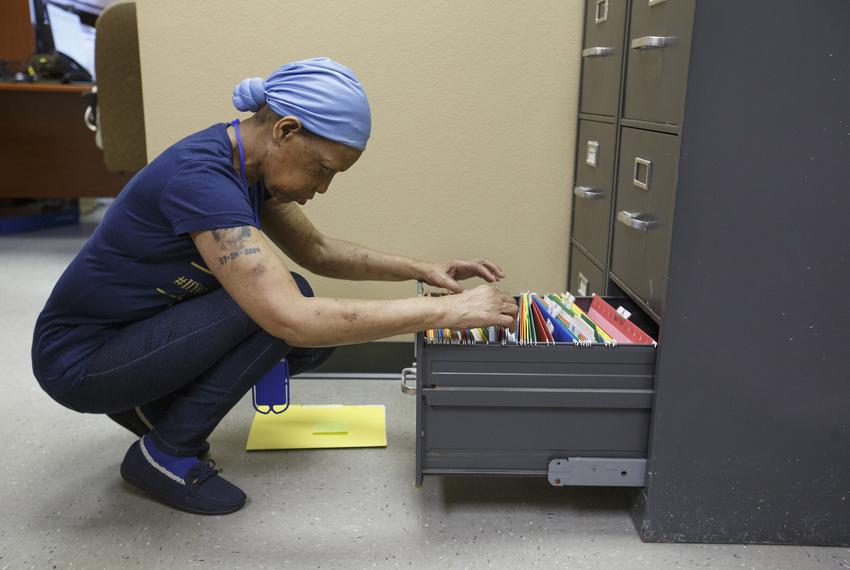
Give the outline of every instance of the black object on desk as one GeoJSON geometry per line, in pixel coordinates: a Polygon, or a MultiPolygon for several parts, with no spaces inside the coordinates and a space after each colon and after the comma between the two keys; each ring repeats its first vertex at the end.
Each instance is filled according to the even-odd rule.
{"type": "Polygon", "coordinates": [[[60,52],[54,51],[50,53],[33,55],[26,70],[28,76],[33,80],[57,80],[62,83],[81,82],[91,82],[92,78],[90,73],[72,58],[60,52]]]}

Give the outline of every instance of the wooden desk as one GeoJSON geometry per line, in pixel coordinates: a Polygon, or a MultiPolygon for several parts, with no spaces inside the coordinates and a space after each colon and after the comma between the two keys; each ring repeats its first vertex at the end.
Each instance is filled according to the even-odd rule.
{"type": "Polygon", "coordinates": [[[117,195],[133,174],[108,172],[104,165],[102,153],[96,146],[94,133],[88,130],[83,121],[84,105],[82,94],[90,91],[91,85],[38,83],[0,83],[0,125],[3,125],[4,136],[0,137],[0,198],[47,197],[108,197],[117,195]]]}

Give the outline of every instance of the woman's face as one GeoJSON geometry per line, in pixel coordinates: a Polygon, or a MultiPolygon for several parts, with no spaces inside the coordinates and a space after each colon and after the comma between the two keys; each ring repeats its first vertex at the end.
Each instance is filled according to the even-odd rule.
{"type": "Polygon", "coordinates": [[[274,125],[272,140],[265,158],[263,168],[263,180],[268,191],[277,200],[283,202],[296,202],[303,205],[318,193],[322,194],[326,192],[335,174],[347,170],[358,160],[362,152],[351,147],[305,132],[298,120],[292,117],[284,117],[274,125]]]}

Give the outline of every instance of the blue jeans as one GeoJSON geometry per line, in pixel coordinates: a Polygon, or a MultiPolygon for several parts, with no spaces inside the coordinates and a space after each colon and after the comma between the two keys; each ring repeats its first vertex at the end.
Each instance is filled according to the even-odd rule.
{"type": "MultiPolygon", "coordinates": [[[[213,292],[181,302],[158,314],[123,328],[101,346],[91,359],[83,378],[71,392],[61,398],[61,403],[77,411],[91,413],[114,413],[144,405],[153,410],[157,419],[151,432],[157,446],[168,453],[185,456],[197,455],[207,449],[206,439],[228,412],[266,372],[283,358],[287,357],[292,375],[314,368],[331,356],[332,348],[309,349],[292,347],[262,330],[222,288],[213,292]]],[[[312,297],[312,289],[302,276],[292,273],[303,295],[312,297]]]]}

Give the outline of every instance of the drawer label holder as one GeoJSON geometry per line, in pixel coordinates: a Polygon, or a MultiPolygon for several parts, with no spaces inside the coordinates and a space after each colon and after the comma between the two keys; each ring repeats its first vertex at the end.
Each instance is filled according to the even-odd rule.
{"type": "Polygon", "coordinates": [[[548,482],[554,486],[604,486],[643,487],[645,483],[647,460],[643,458],[605,458],[570,457],[566,458],[553,459],[549,462],[548,471],[548,482]]]}

